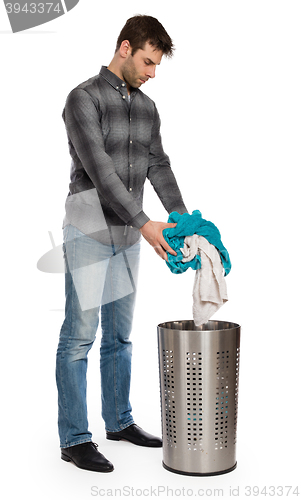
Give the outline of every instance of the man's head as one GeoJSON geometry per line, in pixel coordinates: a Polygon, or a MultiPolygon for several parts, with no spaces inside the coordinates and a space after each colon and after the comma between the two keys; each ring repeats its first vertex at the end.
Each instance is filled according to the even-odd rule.
{"type": "Polygon", "coordinates": [[[150,78],[154,78],[156,68],[160,63],[163,55],[171,57],[174,47],[171,39],[161,24],[154,18],[150,16],[139,15],[128,19],[118,38],[115,54],[113,59],[107,68],[114,73],[120,78],[127,83],[127,87],[129,94],[131,88],[138,88],[150,78]]]}
{"type": "Polygon", "coordinates": [[[127,83],[128,91],[131,88],[139,88],[144,83],[155,76],[156,67],[160,64],[163,54],[161,50],[156,50],[153,46],[146,42],[143,49],[138,48],[136,52],[132,56],[132,49],[128,41],[126,40],[122,42],[122,43],[118,51],[120,55],[119,59],[120,63],[119,68],[119,77],[127,83]]]}
{"type": "Polygon", "coordinates": [[[132,57],[135,53],[139,48],[143,50],[147,41],[156,51],[161,51],[163,55],[170,57],[173,55],[174,48],[172,40],[160,22],[154,17],[143,15],[137,15],[127,20],[126,24],[121,31],[117,41],[116,52],[119,50],[123,41],[128,40],[132,50],[132,57]]]}

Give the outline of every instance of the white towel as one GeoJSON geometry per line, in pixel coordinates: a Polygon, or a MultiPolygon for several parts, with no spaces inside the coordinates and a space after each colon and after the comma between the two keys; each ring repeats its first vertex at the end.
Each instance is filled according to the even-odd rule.
{"type": "Polygon", "coordinates": [[[187,262],[191,260],[198,254],[201,258],[201,267],[196,273],[193,288],[193,318],[196,326],[199,326],[208,321],[217,310],[228,300],[226,283],[224,275],[224,270],[218,250],[202,236],[196,234],[192,236],[187,236],[184,241],[184,247],[181,251],[183,255],[182,262],[187,262]]]}

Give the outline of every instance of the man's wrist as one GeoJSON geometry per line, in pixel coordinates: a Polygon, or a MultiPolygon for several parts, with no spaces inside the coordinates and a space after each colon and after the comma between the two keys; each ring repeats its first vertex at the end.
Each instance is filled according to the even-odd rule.
{"type": "Polygon", "coordinates": [[[143,211],[141,211],[126,225],[128,225],[132,226],[140,230],[140,228],[144,226],[150,219],[149,218],[143,211]]]}

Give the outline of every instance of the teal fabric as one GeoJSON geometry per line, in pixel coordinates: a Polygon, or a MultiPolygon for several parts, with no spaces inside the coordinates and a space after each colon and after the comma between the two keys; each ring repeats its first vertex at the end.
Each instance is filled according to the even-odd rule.
{"type": "Polygon", "coordinates": [[[191,215],[187,213],[181,215],[177,212],[173,212],[169,215],[168,222],[171,223],[177,223],[176,228],[167,228],[163,230],[163,236],[170,246],[177,252],[177,256],[174,256],[167,252],[168,258],[167,265],[173,273],[178,274],[185,272],[190,267],[194,270],[201,268],[201,259],[198,254],[191,262],[182,263],[183,255],[179,248],[184,248],[184,240],[186,236],[191,236],[195,234],[205,237],[210,243],[216,247],[220,254],[222,263],[225,271],[225,276],[231,271],[231,264],[229,255],[221,240],[221,236],[217,227],[211,222],[203,219],[201,212],[198,210],[194,210],[191,215]]]}

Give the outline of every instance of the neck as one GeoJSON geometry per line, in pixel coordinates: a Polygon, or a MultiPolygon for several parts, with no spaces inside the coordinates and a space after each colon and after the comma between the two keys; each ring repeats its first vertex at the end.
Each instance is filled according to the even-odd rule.
{"type": "MultiPolygon", "coordinates": [[[[120,64],[118,64],[118,63],[115,57],[114,57],[108,67],[108,69],[122,80],[125,81],[122,72],[120,64]]],[[[128,83],[126,82],[125,82],[127,87],[128,94],[130,95],[130,87],[128,83]]]]}

